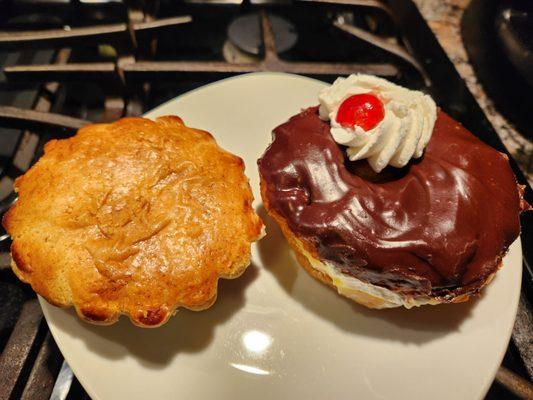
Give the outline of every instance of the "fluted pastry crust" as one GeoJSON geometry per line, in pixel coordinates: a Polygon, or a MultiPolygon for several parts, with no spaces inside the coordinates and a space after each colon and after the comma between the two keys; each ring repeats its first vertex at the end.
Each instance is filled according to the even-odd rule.
{"type": "Polygon", "coordinates": [[[73,305],[81,318],[94,323],[111,324],[123,313],[139,326],[152,327],[165,323],[178,307],[200,310],[210,307],[216,299],[218,278],[237,278],[250,263],[250,244],[262,235],[263,224],[252,208],[253,197],[244,170],[243,160],[219,147],[208,132],[187,127],[179,117],[165,116],[153,121],[142,118],[126,118],[110,124],[96,124],[83,128],[72,138],[47,142],[44,156],[24,175],[16,180],[15,187],[19,197],[2,222],[12,238],[13,270],[21,280],[30,284],[36,292],[54,305],[64,307],[73,305]]]}

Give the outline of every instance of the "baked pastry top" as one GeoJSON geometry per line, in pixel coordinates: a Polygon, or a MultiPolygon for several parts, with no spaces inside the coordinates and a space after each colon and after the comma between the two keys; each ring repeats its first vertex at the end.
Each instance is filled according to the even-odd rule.
{"type": "Polygon", "coordinates": [[[187,127],[179,117],[165,116],[154,121],[142,118],[126,118],[110,124],[96,124],[83,128],[72,138],[47,142],[44,156],[24,175],[14,182],[19,199],[4,217],[3,223],[12,238],[13,270],[21,280],[31,284],[34,290],[55,306],[74,305],[80,317],[94,323],[109,324],[115,322],[122,313],[128,315],[133,323],[142,326],[162,325],[179,306],[199,311],[208,307],[216,300],[218,278],[237,278],[250,263],[250,244],[262,235],[263,224],[252,208],[253,196],[246,176],[242,159],[220,148],[208,132],[187,127]]]}

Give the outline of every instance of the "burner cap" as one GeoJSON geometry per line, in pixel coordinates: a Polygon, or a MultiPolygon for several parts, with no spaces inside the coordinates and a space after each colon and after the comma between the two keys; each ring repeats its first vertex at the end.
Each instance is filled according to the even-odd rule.
{"type": "MultiPolygon", "coordinates": [[[[230,41],[241,50],[247,53],[255,55],[259,55],[263,45],[261,36],[260,17],[258,12],[237,17],[231,22],[228,28],[228,36],[230,41]]],[[[290,22],[284,18],[269,13],[268,16],[271,23],[277,50],[280,53],[288,50],[293,47],[297,40],[297,35],[295,26],[290,22]]]]}

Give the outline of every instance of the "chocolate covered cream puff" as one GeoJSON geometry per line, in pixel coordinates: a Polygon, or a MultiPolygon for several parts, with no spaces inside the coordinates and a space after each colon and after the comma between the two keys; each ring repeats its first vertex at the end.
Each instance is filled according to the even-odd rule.
{"type": "Polygon", "coordinates": [[[268,213],[277,221],[302,266],[313,276],[333,287],[342,295],[371,308],[404,307],[465,301],[477,293],[494,277],[508,248],[520,233],[519,213],[530,208],[524,200],[506,156],[482,142],[461,125],[439,109],[428,95],[401,87],[383,79],[366,75],[353,75],[346,79],[340,78],[331,86],[322,90],[318,97],[320,105],[306,109],[275,129],[272,143],[258,162],[263,200],[268,213]]]}

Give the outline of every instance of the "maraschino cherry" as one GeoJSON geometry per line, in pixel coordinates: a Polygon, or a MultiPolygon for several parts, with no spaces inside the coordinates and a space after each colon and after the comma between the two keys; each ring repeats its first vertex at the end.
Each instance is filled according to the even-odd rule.
{"type": "Polygon", "coordinates": [[[342,127],[353,128],[354,126],[358,126],[367,131],[373,129],[377,124],[383,120],[384,116],[384,109],[383,104],[377,96],[369,93],[353,95],[345,99],[341,104],[337,113],[336,120],[342,127]]]}

